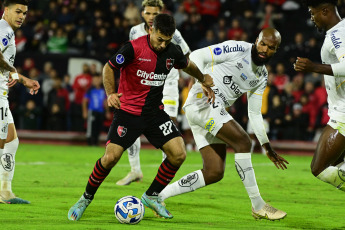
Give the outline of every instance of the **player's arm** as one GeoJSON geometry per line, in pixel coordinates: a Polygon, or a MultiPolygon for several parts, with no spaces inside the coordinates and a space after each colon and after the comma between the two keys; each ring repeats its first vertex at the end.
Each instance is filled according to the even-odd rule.
{"type": "Polygon", "coordinates": [[[203,90],[205,94],[208,98],[208,102],[212,101],[212,103],[214,103],[215,97],[215,95],[213,91],[210,87],[213,87],[214,85],[213,78],[208,74],[202,74],[200,70],[194,62],[190,60],[188,63],[187,67],[182,70],[192,76],[199,81],[202,85],[203,90]]]}
{"type": "Polygon", "coordinates": [[[115,77],[113,69],[112,69],[108,63],[104,65],[103,72],[103,82],[105,91],[107,96],[108,106],[110,107],[114,107],[117,109],[119,109],[121,104],[119,99],[122,95],[122,93],[119,94],[115,92],[115,77]]]}
{"type": "Polygon", "coordinates": [[[280,168],[284,170],[285,169],[287,168],[286,164],[290,164],[286,160],[275,152],[271,146],[269,142],[264,124],[263,118],[261,113],[262,97],[262,92],[258,91],[260,92],[248,92],[247,97],[248,95],[248,116],[250,120],[255,134],[260,143],[266,151],[266,154],[269,159],[273,162],[278,169],[280,168]]]}
{"type": "Polygon", "coordinates": [[[110,60],[105,65],[103,69],[103,82],[105,91],[107,96],[108,106],[110,107],[114,107],[119,110],[121,104],[120,103],[120,99],[119,99],[122,95],[122,93],[116,93],[115,90],[115,76],[114,72],[115,70],[119,70],[123,67],[124,67],[133,60],[134,56],[134,50],[132,45],[131,42],[126,42],[110,60]]]}
{"type": "MultiPolygon", "coordinates": [[[[10,78],[11,76],[13,80],[13,74],[17,74],[18,76],[18,82],[22,84],[27,88],[30,89],[30,94],[32,95],[37,94],[39,89],[40,89],[40,85],[38,81],[34,80],[31,79],[26,77],[21,74],[19,74],[11,72],[10,74],[10,78]]],[[[11,83],[10,81],[8,85],[12,84],[11,83]]]]}
{"type": "Polygon", "coordinates": [[[1,51],[0,53],[0,69],[3,70],[13,72],[17,72],[15,68],[8,63],[5,59],[1,51]]]}
{"type": "Polygon", "coordinates": [[[324,74],[336,77],[345,77],[345,38],[344,40],[345,35],[345,31],[341,31],[337,30],[332,32],[332,37],[334,37],[332,43],[333,45],[329,51],[330,52],[335,52],[336,55],[339,61],[339,63],[331,64],[332,65],[326,64],[314,63],[308,59],[307,58],[303,58],[297,57],[296,64],[295,62],[294,67],[296,71],[307,72],[314,72],[322,74],[324,74]]]}
{"type": "Polygon", "coordinates": [[[334,76],[333,69],[332,71],[332,66],[327,64],[322,64],[313,62],[307,58],[297,57],[297,59],[295,63],[294,64],[294,69],[299,72],[312,72],[334,76]]]}

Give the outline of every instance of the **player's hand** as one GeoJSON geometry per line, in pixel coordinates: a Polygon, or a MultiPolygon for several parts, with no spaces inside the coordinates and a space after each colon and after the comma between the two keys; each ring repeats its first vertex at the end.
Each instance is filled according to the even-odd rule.
{"type": "Polygon", "coordinates": [[[293,65],[294,69],[299,72],[313,72],[313,71],[315,64],[307,58],[305,58],[297,57],[297,59],[295,63],[293,65]]]}
{"type": "Polygon", "coordinates": [[[203,84],[202,87],[204,93],[208,98],[207,102],[210,103],[212,100],[212,105],[215,101],[215,94],[213,90],[209,87],[205,87],[203,84]]]}
{"type": "Polygon", "coordinates": [[[14,72],[10,72],[8,83],[6,84],[8,87],[12,87],[16,84],[18,80],[17,79],[13,79],[12,76],[12,74],[16,73],[14,72]]]}
{"type": "Polygon", "coordinates": [[[30,89],[30,94],[32,95],[37,94],[39,89],[40,89],[40,85],[38,81],[27,78],[25,78],[25,80],[23,84],[24,84],[24,86],[30,89]]]}
{"type": "Polygon", "coordinates": [[[289,164],[289,162],[279,155],[269,146],[264,146],[266,150],[266,154],[267,156],[274,164],[278,169],[283,169],[281,170],[287,169],[286,163],[287,164],[289,164]]]}
{"type": "Polygon", "coordinates": [[[204,81],[202,83],[203,86],[208,87],[213,87],[214,85],[213,79],[209,74],[205,74],[203,75],[204,77],[204,81]]]}
{"type": "Polygon", "coordinates": [[[122,95],[122,93],[118,94],[119,93],[113,93],[109,95],[107,99],[108,105],[109,107],[113,107],[117,109],[120,109],[121,103],[120,104],[120,99],[119,99],[122,95]]]}

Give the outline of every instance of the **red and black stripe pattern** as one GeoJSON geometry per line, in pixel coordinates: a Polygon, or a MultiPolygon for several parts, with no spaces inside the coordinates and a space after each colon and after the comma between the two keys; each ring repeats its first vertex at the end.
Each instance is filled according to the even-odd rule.
{"type": "Polygon", "coordinates": [[[93,171],[90,176],[86,187],[86,194],[91,198],[93,198],[93,196],[96,192],[98,188],[104,180],[107,177],[111,170],[108,170],[103,167],[101,163],[101,157],[96,163],[94,167],[93,171]]]}
{"type": "Polygon", "coordinates": [[[149,196],[158,195],[171,181],[175,176],[175,175],[179,168],[172,165],[168,160],[169,159],[165,159],[160,166],[158,170],[158,172],[153,182],[150,187],[147,191],[146,194],[149,196]]]}

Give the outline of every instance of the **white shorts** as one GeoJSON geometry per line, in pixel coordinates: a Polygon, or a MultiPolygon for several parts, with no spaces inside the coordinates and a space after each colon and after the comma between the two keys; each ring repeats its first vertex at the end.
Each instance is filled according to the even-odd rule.
{"type": "Polygon", "coordinates": [[[178,113],[179,101],[178,81],[166,81],[166,82],[163,89],[163,95],[162,102],[164,105],[164,111],[171,117],[177,117],[178,113]]]}
{"type": "Polygon", "coordinates": [[[200,110],[197,105],[193,104],[188,105],[184,109],[195,140],[195,142],[199,150],[202,148],[211,144],[224,144],[226,143],[216,137],[215,137],[219,130],[222,128],[223,124],[228,122],[234,118],[227,112],[222,104],[216,102],[216,103],[200,110]]]}
{"type": "Polygon", "coordinates": [[[345,135],[345,123],[340,122],[335,120],[331,118],[330,118],[327,124],[333,128],[333,129],[338,130],[344,137],[345,135]]]}
{"type": "MultiPolygon", "coordinates": [[[[247,128],[247,133],[250,134],[255,134],[253,128],[252,128],[250,119],[248,119],[247,128]]],[[[265,119],[263,119],[263,121],[266,133],[269,133],[269,124],[267,120],[265,119]]]]}
{"type": "Polygon", "coordinates": [[[9,104],[7,99],[0,98],[0,139],[5,139],[7,138],[8,130],[8,126],[10,123],[14,123],[13,120],[12,114],[9,108],[9,104]]]}
{"type": "Polygon", "coordinates": [[[187,130],[191,129],[191,128],[188,122],[187,118],[185,114],[181,114],[181,129],[183,130],[187,130]]]}

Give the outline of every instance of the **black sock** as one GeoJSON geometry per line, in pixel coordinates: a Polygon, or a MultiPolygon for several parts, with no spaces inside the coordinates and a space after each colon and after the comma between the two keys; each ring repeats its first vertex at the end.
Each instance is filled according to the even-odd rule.
{"type": "Polygon", "coordinates": [[[169,162],[167,158],[166,158],[159,167],[158,172],[154,180],[147,191],[146,192],[147,195],[150,196],[157,196],[170,182],[175,176],[176,173],[179,168],[174,166],[169,162]]]}
{"type": "Polygon", "coordinates": [[[103,167],[101,163],[101,159],[98,159],[94,167],[93,171],[89,177],[89,179],[84,194],[83,194],[85,198],[93,200],[94,195],[101,184],[107,176],[111,170],[108,170],[103,167]]]}

